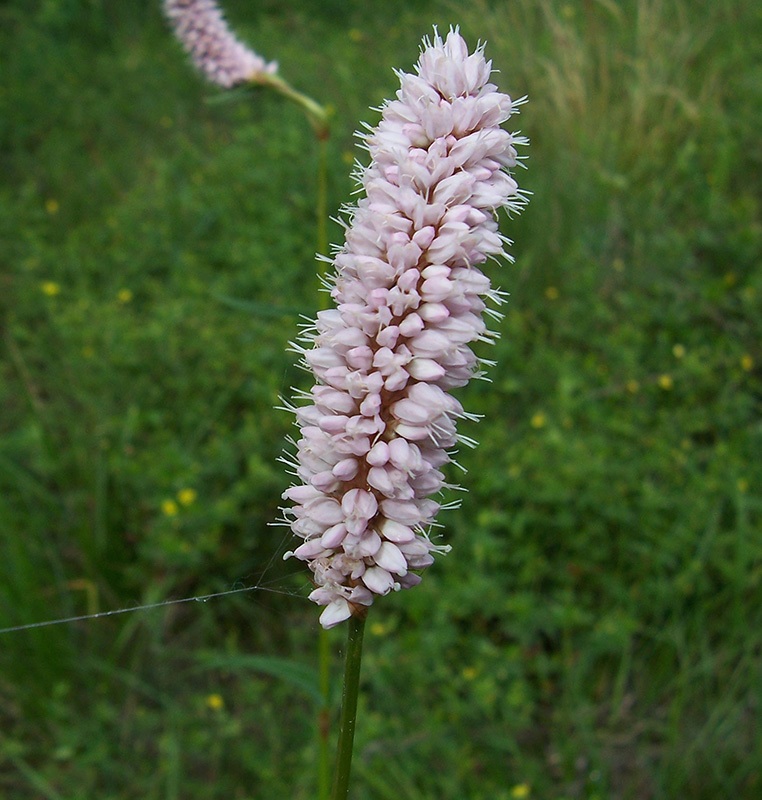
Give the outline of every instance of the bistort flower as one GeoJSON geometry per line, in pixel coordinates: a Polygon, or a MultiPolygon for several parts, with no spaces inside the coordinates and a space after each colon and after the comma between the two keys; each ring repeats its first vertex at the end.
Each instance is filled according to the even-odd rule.
{"type": "Polygon", "coordinates": [[[449,392],[480,372],[480,363],[469,347],[471,342],[495,340],[482,318],[485,311],[499,317],[486,303],[501,304],[501,294],[476,266],[503,254],[507,240],[499,234],[496,213],[501,207],[518,213],[527,200],[508,170],[517,165],[516,145],[527,141],[500,128],[519,105],[489,82],[491,67],[480,48],[471,55],[457,30],[451,30],[445,42],[437,33],[432,41],[425,40],[415,74],[399,73],[401,86],[396,99],[383,105],[381,122],[362,136],[372,162],[357,175],[365,196],[348,214],[345,246],[335,255],[331,294],[337,307],[320,313],[296,348],[317,384],[301,397],[309,404],[293,408],[300,433],[292,466],[299,481],[282,495],[296,505],[284,509],[286,521],[303,543],[287,554],[308,562],[316,587],[309,598],[325,607],[319,620],[327,629],[370,606],[376,596],[420,583],[418,571],[433,563],[432,554],[450,549],[431,541],[430,529],[441,504],[435,499],[446,484],[441,468],[450,461],[457,442],[456,419],[468,416],[449,392]]]}
{"type": "Polygon", "coordinates": [[[214,0],[164,0],[163,7],[177,37],[195,64],[210,81],[227,88],[243,83],[256,81],[258,76],[275,74],[279,65],[275,62],[267,63],[264,59],[234,37],[214,0]]]}

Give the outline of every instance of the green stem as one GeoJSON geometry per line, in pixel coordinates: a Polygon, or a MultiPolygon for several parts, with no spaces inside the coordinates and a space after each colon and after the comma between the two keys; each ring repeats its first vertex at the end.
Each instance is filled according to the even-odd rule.
{"type": "Polygon", "coordinates": [[[318,723],[318,787],[320,800],[329,800],[330,782],[330,753],[329,744],[330,722],[329,714],[330,694],[330,675],[331,657],[330,634],[320,626],[319,637],[319,685],[322,702],[319,712],[318,723]]]}
{"type": "Polygon", "coordinates": [[[301,107],[306,114],[318,139],[322,141],[328,138],[330,134],[328,122],[329,113],[327,109],[308,96],[295,89],[281,77],[277,75],[263,74],[256,77],[251,83],[272,88],[301,107]]]}
{"type": "Polygon", "coordinates": [[[334,784],[331,800],[347,800],[356,718],[363,636],[365,620],[352,615],[347,623],[349,624],[341,717],[334,784]]]}

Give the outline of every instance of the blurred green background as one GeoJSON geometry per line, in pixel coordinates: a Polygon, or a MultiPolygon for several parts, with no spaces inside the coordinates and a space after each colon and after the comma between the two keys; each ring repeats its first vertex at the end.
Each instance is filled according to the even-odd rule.
{"type": "MultiPolygon", "coordinates": [[[[328,181],[330,214],[352,198],[353,132],[398,85],[392,70],[413,66],[421,36],[456,22],[471,45],[486,38],[502,90],[531,97],[519,121],[531,141],[529,169],[518,177],[535,198],[519,220],[503,220],[518,263],[493,267],[492,278],[511,294],[498,346],[480,355],[498,360],[490,383],[477,382],[459,395],[468,410],[486,415],[462,431],[482,442],[458,459],[469,469],[461,508],[440,517],[453,552],[430,568],[421,587],[377,602],[368,621],[352,793],[354,800],[759,798],[762,794],[762,64],[762,16],[754,0],[577,0],[323,2],[229,0],[224,5],[235,30],[297,87],[334,109],[328,181]]],[[[274,408],[280,395],[309,382],[285,350],[303,314],[313,315],[320,302],[314,271],[317,144],[299,110],[267,92],[228,96],[195,74],[152,1],[6,0],[0,12],[0,628],[261,583],[286,594],[260,591],[75,624],[0,634],[0,796],[56,800],[297,800],[315,797],[317,608],[305,600],[306,570],[280,560],[282,529],[269,527],[288,479],[277,459],[292,419],[274,408]]],[[[330,632],[336,658],[336,710],[343,629],[330,632]]]]}

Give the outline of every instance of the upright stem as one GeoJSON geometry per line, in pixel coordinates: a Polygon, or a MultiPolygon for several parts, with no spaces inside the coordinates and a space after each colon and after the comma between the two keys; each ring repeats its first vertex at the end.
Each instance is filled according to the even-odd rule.
{"type": "Polygon", "coordinates": [[[329,800],[330,784],[330,752],[329,748],[330,716],[329,708],[330,700],[330,677],[331,655],[330,638],[328,632],[320,626],[319,635],[319,686],[322,703],[318,713],[318,794],[319,800],[329,800]]]}
{"type": "Polygon", "coordinates": [[[341,716],[335,775],[331,800],[346,800],[348,793],[358,697],[362,647],[365,620],[352,616],[348,621],[348,635],[341,716]]]}

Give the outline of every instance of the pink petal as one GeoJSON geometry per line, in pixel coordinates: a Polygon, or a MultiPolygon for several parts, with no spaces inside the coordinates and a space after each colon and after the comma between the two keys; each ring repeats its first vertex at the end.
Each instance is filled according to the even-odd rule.
{"type": "Polygon", "coordinates": [[[376,564],[392,574],[404,575],[407,573],[407,562],[405,557],[397,546],[389,541],[385,541],[380,547],[374,558],[376,564]]]}
{"type": "Polygon", "coordinates": [[[319,621],[323,628],[329,629],[349,618],[352,614],[348,602],[342,598],[338,598],[326,606],[320,617],[319,621]]]}
{"type": "Polygon", "coordinates": [[[394,580],[389,572],[379,567],[369,567],[362,576],[362,580],[366,587],[372,592],[379,595],[387,595],[392,589],[394,584],[394,580]]]}

